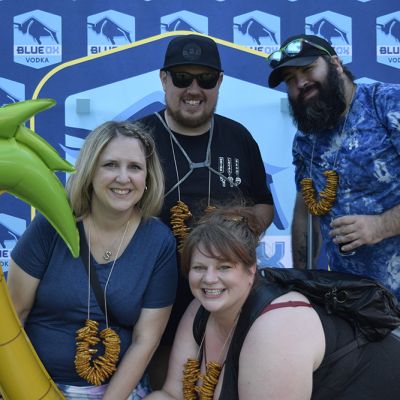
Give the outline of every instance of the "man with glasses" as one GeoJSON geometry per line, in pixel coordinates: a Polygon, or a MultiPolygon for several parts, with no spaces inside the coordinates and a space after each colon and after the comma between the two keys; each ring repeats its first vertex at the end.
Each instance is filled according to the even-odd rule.
{"type": "Polygon", "coordinates": [[[292,247],[294,268],[305,268],[307,259],[307,210],[313,215],[313,256],[318,255],[320,232],[325,243],[330,269],[369,276],[381,282],[390,289],[400,298],[400,94],[400,85],[380,83],[366,84],[355,84],[353,75],[342,63],[331,45],[320,37],[311,35],[298,35],[289,38],[282,44],[280,49],[269,56],[269,63],[272,69],[269,78],[269,86],[273,88],[285,82],[293,120],[298,128],[293,145],[296,184],[298,189],[292,226],[292,247]]]}
{"type": "MultiPolygon", "coordinates": [[[[169,42],[165,56],[164,64],[160,71],[160,80],[165,93],[166,109],[140,120],[151,128],[164,170],[166,182],[165,200],[160,219],[170,226],[177,239],[178,251],[182,248],[183,242],[191,227],[208,210],[222,205],[235,204],[249,205],[267,229],[273,218],[273,201],[266,182],[266,174],[258,145],[246,128],[237,122],[215,113],[219,90],[224,77],[217,45],[213,40],[205,36],[192,34],[174,38],[169,42]]],[[[176,300],[162,343],[168,346],[172,345],[175,332],[181,316],[193,297],[186,280],[181,277],[176,300]]],[[[167,370],[159,356],[153,364],[163,373],[167,370]]]]}

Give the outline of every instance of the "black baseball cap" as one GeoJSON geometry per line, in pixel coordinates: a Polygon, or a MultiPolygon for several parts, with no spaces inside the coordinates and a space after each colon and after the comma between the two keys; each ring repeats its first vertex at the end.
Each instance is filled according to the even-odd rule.
{"type": "Polygon", "coordinates": [[[337,55],[336,51],[334,49],[327,41],[320,37],[315,35],[310,35],[302,34],[300,35],[292,36],[285,40],[281,45],[280,50],[284,48],[289,43],[297,39],[303,39],[320,47],[321,47],[327,51],[323,51],[322,49],[315,47],[305,41],[302,48],[298,55],[288,56],[283,55],[282,59],[277,64],[272,67],[273,71],[270,73],[268,81],[269,87],[273,88],[277,86],[282,82],[283,78],[282,76],[283,68],[288,67],[299,67],[306,66],[314,62],[317,58],[328,54],[332,56],[337,55]]]}
{"type": "Polygon", "coordinates": [[[194,34],[190,34],[176,37],[169,42],[166,52],[163,66],[160,70],[166,70],[172,67],[182,65],[199,65],[211,68],[222,73],[220,57],[216,43],[211,38],[194,34]]]}

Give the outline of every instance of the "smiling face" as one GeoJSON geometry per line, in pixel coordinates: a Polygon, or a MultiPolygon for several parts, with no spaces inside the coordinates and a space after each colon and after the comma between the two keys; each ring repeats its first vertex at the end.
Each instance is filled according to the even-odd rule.
{"type": "Polygon", "coordinates": [[[92,207],[101,212],[110,214],[114,214],[124,212],[130,213],[133,207],[140,201],[145,189],[147,172],[145,155],[140,141],[134,138],[118,135],[110,141],[100,154],[96,166],[92,182],[93,191],[92,200],[92,207]]]}
{"type": "MultiPolygon", "coordinates": [[[[203,133],[209,129],[209,125],[217,103],[218,93],[223,77],[222,79],[222,72],[215,87],[211,89],[204,89],[199,86],[196,80],[193,80],[191,84],[186,88],[179,88],[174,85],[170,74],[166,71],[160,71],[160,77],[165,93],[168,121],[171,129],[183,134],[188,134],[192,131],[203,133]]],[[[187,72],[193,74],[197,74],[209,72],[215,73],[216,71],[206,67],[191,65],[181,65],[170,69],[176,72],[187,72]]]]}
{"type": "Polygon", "coordinates": [[[241,262],[235,262],[223,261],[217,258],[210,256],[205,252],[204,247],[200,244],[193,252],[190,264],[189,277],[189,282],[192,293],[202,304],[207,311],[215,313],[235,316],[238,312],[247,298],[252,287],[256,269],[255,265],[247,269],[241,262]]]}

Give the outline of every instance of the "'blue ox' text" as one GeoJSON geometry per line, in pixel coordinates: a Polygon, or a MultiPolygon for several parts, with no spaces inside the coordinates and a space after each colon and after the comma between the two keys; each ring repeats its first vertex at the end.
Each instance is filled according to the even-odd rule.
{"type": "Polygon", "coordinates": [[[38,46],[32,45],[17,45],[19,46],[14,46],[14,55],[61,55],[61,46],[57,45],[42,45],[38,46]]]}

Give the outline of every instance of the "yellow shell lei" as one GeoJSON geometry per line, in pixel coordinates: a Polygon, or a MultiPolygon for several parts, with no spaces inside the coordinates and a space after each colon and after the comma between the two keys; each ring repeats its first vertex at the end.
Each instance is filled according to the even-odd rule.
{"type": "Polygon", "coordinates": [[[314,187],[312,178],[306,178],[302,179],[300,183],[302,192],[303,198],[308,209],[311,214],[315,216],[321,216],[327,214],[331,210],[333,205],[336,200],[337,189],[339,181],[339,177],[336,171],[332,170],[328,170],[323,172],[326,178],[326,184],[324,190],[319,193],[319,198],[317,201],[316,191],[314,187]]]}

